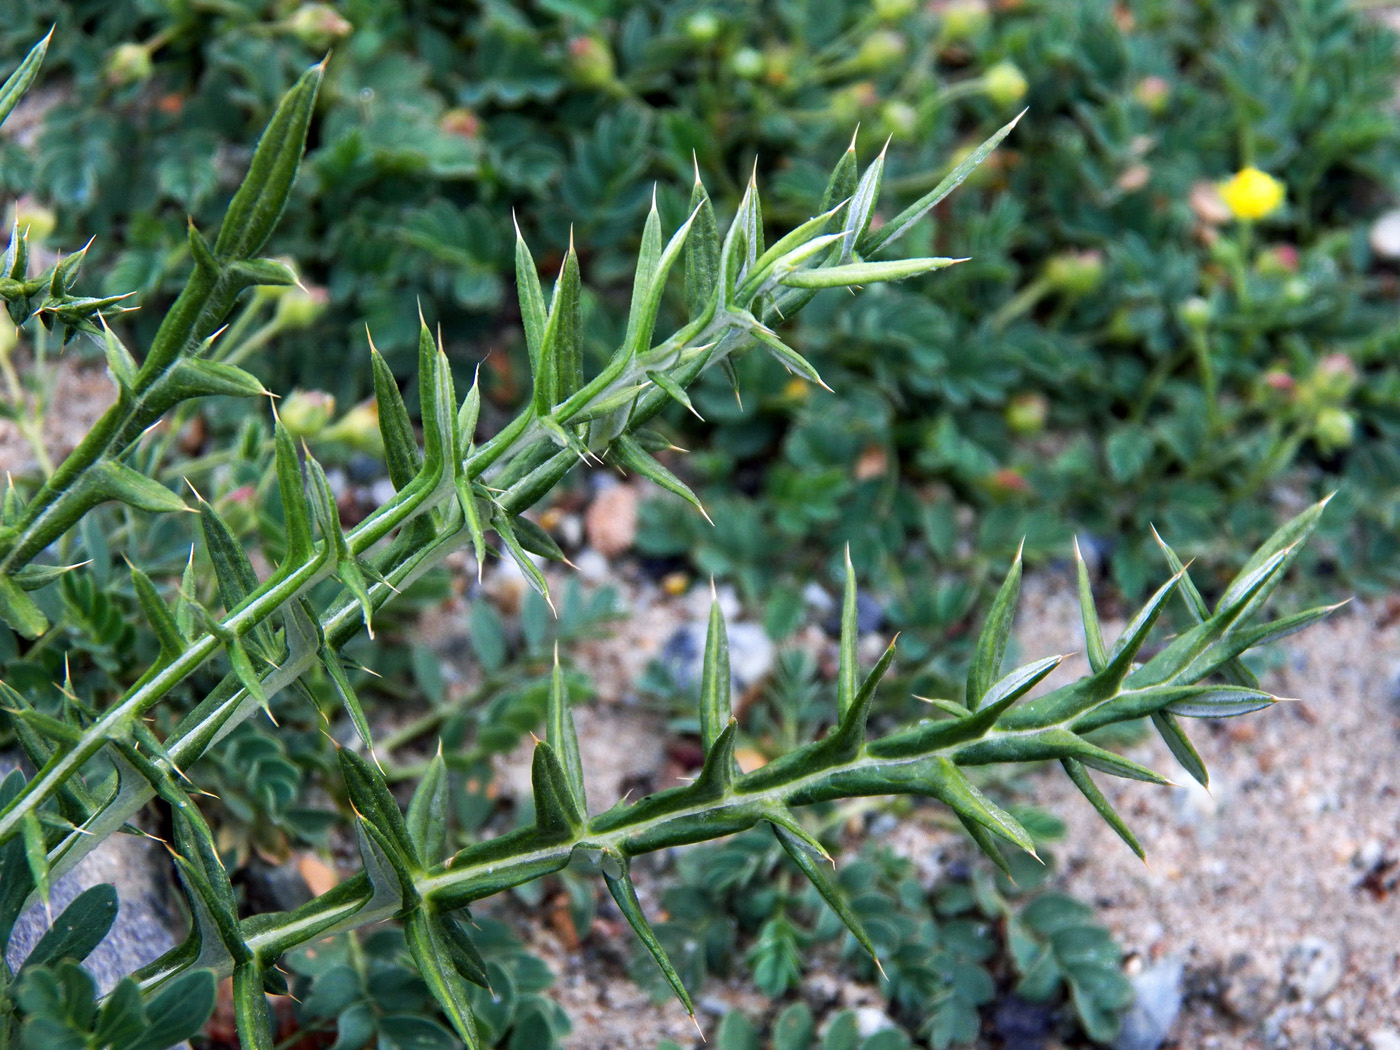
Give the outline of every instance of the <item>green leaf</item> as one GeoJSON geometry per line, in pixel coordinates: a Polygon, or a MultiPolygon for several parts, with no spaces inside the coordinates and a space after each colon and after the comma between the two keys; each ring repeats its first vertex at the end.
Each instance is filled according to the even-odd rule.
{"type": "Polygon", "coordinates": [[[712,599],[702,666],[700,696],[700,717],[702,748],[709,753],[731,720],[731,676],[726,625],[717,596],[712,599]]]}
{"type": "Polygon", "coordinates": [[[401,491],[419,474],[422,464],[414,430],[396,381],[387,363],[371,342],[371,363],[380,431],[383,438],[387,467],[391,482],[396,490],[401,491]]]}
{"type": "Polygon", "coordinates": [[[105,938],[115,920],[118,909],[117,892],[111,884],[102,884],[90,888],[79,894],[54,922],[30,952],[20,970],[21,974],[30,968],[42,966],[60,959],[71,959],[80,963],[105,938]]]}
{"type": "Polygon", "coordinates": [[[985,141],[950,172],[937,186],[880,228],[866,233],[857,245],[863,256],[871,256],[906,233],[910,228],[965,180],[1005,138],[1024,115],[1024,110],[985,141]]]}
{"type": "Polygon", "coordinates": [[[406,914],[404,921],[405,939],[421,976],[456,1032],[469,1050],[474,1050],[481,1045],[466,983],[455,963],[442,920],[423,903],[406,914]]]}
{"type": "Polygon", "coordinates": [[[684,499],[697,509],[707,521],[713,523],[699,499],[689,487],[650,454],[631,435],[622,435],[610,445],[608,455],[618,466],[646,478],[660,487],[684,499]]]}
{"type": "Polygon", "coordinates": [[[651,323],[646,320],[651,289],[658,280],[664,280],[664,275],[658,273],[662,249],[660,220],[656,204],[656,192],[653,186],[652,202],[645,223],[635,271],[633,287],[623,345],[627,348],[629,356],[644,348],[643,344],[649,342],[651,334],[651,323]]]}
{"type": "Polygon", "coordinates": [[[373,754],[373,744],[368,723],[362,705],[338,655],[328,643],[320,648],[319,655],[331,681],[364,746],[373,754]]]}
{"type": "Polygon", "coordinates": [[[418,895],[412,879],[412,870],[416,865],[416,851],[403,816],[378,769],[346,748],[340,748],[337,754],[348,794],[361,826],[369,837],[383,852],[398,878],[404,908],[409,909],[417,905],[418,895]]]}
{"type": "Polygon", "coordinates": [[[547,416],[555,404],[563,402],[583,385],[582,356],[581,283],[578,258],[574,248],[572,236],[556,283],[541,346],[541,368],[543,385],[537,379],[535,405],[537,415],[547,416]]]}
{"type": "Polygon", "coordinates": [[[30,597],[12,577],[6,574],[0,574],[0,619],[22,637],[36,639],[48,629],[48,620],[30,597]]]}
{"type": "Polygon", "coordinates": [[[266,242],[282,213],[298,171],[324,68],[323,62],[306,71],[282,100],[258,143],[247,175],[229,205],[213,249],[219,258],[245,260],[256,255],[266,242]]]}
{"type": "Polygon", "coordinates": [[[843,721],[855,701],[858,666],[858,596],[856,580],[850,554],[850,548],[848,543],[845,549],[845,580],[840,634],[837,681],[838,718],[843,721]]]}
{"type": "Polygon", "coordinates": [[[168,660],[176,659],[184,653],[188,646],[188,640],[178,627],[175,620],[165,602],[160,596],[150,578],[141,570],[133,564],[129,566],[137,599],[148,624],[156,635],[164,657],[168,660]]]}
{"type": "Polygon", "coordinates": [[[858,239],[864,236],[870,225],[882,183],[887,145],[861,177],[851,198],[845,224],[840,261],[843,265],[852,262],[858,239]]]}
{"type": "Polygon", "coordinates": [[[429,762],[410,801],[406,821],[408,833],[421,867],[427,869],[437,864],[446,854],[448,787],[448,775],[440,743],[438,751],[429,762]]]}
{"type": "Polygon", "coordinates": [[[83,479],[83,483],[101,498],[119,501],[137,509],[155,513],[184,511],[188,509],[179,497],[163,485],[123,464],[107,459],[93,466],[83,479]]]}
{"type": "Polygon", "coordinates": [[[577,835],[584,826],[584,813],[555,748],[540,740],[535,746],[532,767],[532,785],[536,814],[536,828],[542,839],[552,841],[577,835]]]}
{"type": "Polygon", "coordinates": [[[924,766],[926,773],[922,786],[927,794],[942,801],[961,817],[1012,843],[1028,853],[1035,855],[1034,843],[1031,837],[1011,815],[997,806],[969,781],[965,775],[948,759],[936,755],[924,766]]]}
{"type": "Polygon", "coordinates": [[[714,209],[700,179],[697,166],[689,207],[693,217],[691,234],[685,248],[685,283],[689,318],[693,320],[704,316],[716,301],[720,278],[721,241],[714,209]]]}
{"type": "Polygon", "coordinates": [[[274,459],[284,514],[287,543],[287,548],[283,563],[289,569],[301,566],[313,557],[314,547],[311,524],[311,508],[307,498],[300,462],[290,434],[278,419],[274,426],[274,459]]]}
{"type": "MultiPolygon", "coordinates": [[[[1079,600],[1086,645],[1086,655],[1093,672],[1100,672],[1107,666],[1108,657],[1100,623],[1093,597],[1087,566],[1084,561],[1076,537],[1074,544],[1079,600]]],[[[1174,571],[1181,572],[1181,567],[1175,566],[1174,571]]]]}
{"type": "Polygon", "coordinates": [[[547,399],[542,394],[542,388],[547,386],[541,363],[548,315],[541,285],[534,261],[516,221],[515,266],[518,299],[535,388],[535,406],[547,399]]]}
{"type": "Polygon", "coordinates": [[[747,332],[757,340],[787,369],[830,391],[831,389],[822,379],[817,371],[807,360],[786,344],[770,329],[755,320],[747,332]]]}
{"type": "Polygon", "coordinates": [[[546,715],[546,728],[547,740],[559,755],[566,776],[581,812],[587,813],[586,793],[575,725],[569,699],[566,680],[559,661],[558,648],[556,643],[546,715]]]}
{"type": "Polygon", "coordinates": [[[1140,859],[1145,859],[1145,853],[1135,836],[1091,778],[1083,764],[1074,759],[1062,759],[1062,765],[1071,780],[1095,809],[1118,835],[1140,859]]]}
{"type": "Polygon", "coordinates": [[[1152,714],[1151,719],[1154,726],[1172,754],[1193,779],[1204,787],[1209,787],[1209,776],[1205,765],[1183,729],[1169,711],[1159,711],[1152,714]]]}
{"type": "Polygon", "coordinates": [[[782,847],[855,939],[870,956],[883,978],[885,974],[872,941],[859,921],[849,903],[816,858],[812,855],[809,845],[784,824],[774,822],[770,824],[782,847]]]}
{"type": "Polygon", "coordinates": [[[33,885],[37,890],[47,910],[49,904],[51,885],[51,876],[44,833],[36,811],[28,808],[23,814],[21,826],[25,855],[33,885]]]}
{"type": "Polygon", "coordinates": [[[602,866],[605,882],[620,912],[656,962],[670,987],[689,1014],[694,1017],[694,1008],[690,997],[667,953],[644,915],[633,883],[630,877],[628,860],[620,854],[608,852],[602,866]]]}
{"type": "Polygon", "coordinates": [[[253,374],[239,367],[227,363],[197,358],[184,358],[174,364],[169,370],[163,385],[166,400],[171,403],[181,400],[210,396],[252,397],[265,396],[269,393],[253,374]]]}
{"type": "Polygon", "coordinates": [[[47,35],[31,48],[20,65],[0,88],[0,125],[4,122],[23,97],[36,78],[54,31],[52,27],[47,35]]]}
{"type": "Polygon", "coordinates": [[[790,287],[814,289],[844,287],[901,280],[948,267],[966,261],[962,258],[922,258],[877,262],[860,262],[808,269],[797,269],[779,276],[779,283],[790,287]]]}
{"type": "Polygon", "coordinates": [[[1020,548],[994,600],[979,638],[967,680],[967,706],[975,711],[981,706],[983,698],[1001,673],[1001,667],[1014,622],[1022,575],[1022,552],[1020,548]]]}

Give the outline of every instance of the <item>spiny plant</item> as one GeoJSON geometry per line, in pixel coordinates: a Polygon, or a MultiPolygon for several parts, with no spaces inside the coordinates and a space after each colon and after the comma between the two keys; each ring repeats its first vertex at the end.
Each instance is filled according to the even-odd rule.
{"type": "MultiPolygon", "coordinates": [[[[246,1047],[274,1046],[264,991],[285,989],[277,963],[290,950],[338,931],[395,918],[418,970],[460,1040],[482,1046],[471,987],[492,984],[465,909],[503,890],[532,883],[582,856],[597,867],[616,904],[688,1010],[692,1001],[645,916],[629,870],[633,857],[766,824],[805,877],[867,951],[874,945],[826,868],[831,856],[799,818],[800,807],[837,798],[912,794],[948,805],[981,848],[1004,864],[998,840],[1033,853],[1031,835],[968,780],[966,766],[1055,759],[1127,843],[1140,849],[1087,771],[1164,783],[1162,776],[1089,740],[1100,727],[1148,715],[1192,776],[1207,777],[1177,718],[1241,714],[1274,704],[1239,660],[1250,649],[1320,619],[1328,607],[1257,624],[1265,604],[1318,521],[1321,503],[1285,526],[1253,556],[1213,608],[1167,548],[1174,572],[1109,647],[1079,564],[1090,675],[1034,700],[1028,695],[1062,660],[1055,656],[1003,672],[1022,567],[1018,557],[988,614],[961,700],[933,700],[933,717],[877,736],[867,732],[878,686],[894,661],[893,642],[865,675],[857,663],[856,576],[847,564],[832,730],[745,775],[737,769],[725,626],[717,606],[711,612],[698,706],[704,765],[694,782],[589,816],[566,679],[555,673],[532,762],[533,822],[446,855],[446,762],[433,759],[403,812],[377,763],[370,723],[339,653],[409,583],[457,549],[471,548],[480,567],[495,542],[543,595],[549,588],[533,556],[561,557],[552,538],[523,514],[579,462],[611,463],[699,503],[654,454],[666,445],[644,426],[701,374],[756,346],[815,383],[821,377],[771,326],[801,309],[819,290],[903,279],[945,268],[950,258],[876,259],[972,171],[1014,126],[1006,125],[917,202],[880,226],[873,223],[885,156],[860,171],[852,148],[832,172],[818,215],[766,245],[758,190],[752,179],[725,234],[697,176],[688,219],[666,240],[654,206],[645,225],[624,339],[599,374],[585,379],[579,341],[582,284],[572,244],[548,301],[524,238],[516,238],[517,285],[534,387],[527,407],[495,435],[478,441],[479,386],[458,402],[440,341],[421,325],[418,369],[423,441],[421,446],[392,373],[371,347],[371,368],[393,497],[346,531],[323,467],[275,423],[274,467],[286,536],[283,558],[263,580],[226,522],[196,491],[186,500],[131,465],[150,427],[193,397],[266,395],[253,374],[216,358],[219,326],[244,290],[291,281],[289,269],[260,255],[290,195],[325,66],[309,69],[278,106],[212,243],[190,224],[191,276],[139,363],[108,327],[98,324],[118,400],[36,492],[7,491],[0,528],[0,617],[26,639],[42,637],[48,622],[29,592],[76,568],[36,561],[99,504],[113,499],[148,514],[196,511],[222,611],[202,601],[193,561],[173,587],[174,606],[139,565],[130,567],[131,586],[160,652],[130,688],[103,708],[65,686],[65,705],[53,715],[2,683],[4,712],[36,773],[10,775],[0,792],[0,941],[31,899],[47,899],[52,881],[158,797],[174,828],[170,851],[190,912],[189,938],[96,1003],[91,980],[75,967],[116,913],[111,888],[90,891],[67,910],[17,974],[0,968],[0,1039],[32,1047],[60,1031],[72,1046],[154,1047],[192,1029],[212,999],[213,975],[231,975],[238,1034],[246,1047]],[[318,667],[336,686],[358,741],[337,752],[363,870],[298,910],[240,919],[234,889],[197,798],[198,761],[242,722],[318,667]],[[227,665],[226,675],[172,731],[158,738],[145,717],[210,660],[227,665]],[[1175,594],[1199,622],[1145,662],[1137,662],[1155,621],[1175,594]],[[658,342],[653,331],[669,273],[682,264],[690,321],[658,342]]],[[[43,44],[3,89],[12,98],[34,79],[43,44]]]]}

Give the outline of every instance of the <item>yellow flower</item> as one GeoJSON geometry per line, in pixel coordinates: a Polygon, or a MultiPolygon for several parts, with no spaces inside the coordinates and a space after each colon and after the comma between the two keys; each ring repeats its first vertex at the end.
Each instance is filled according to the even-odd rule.
{"type": "Polygon", "coordinates": [[[1236,219],[1251,220],[1262,218],[1272,213],[1282,204],[1285,194],[1285,185],[1267,173],[1249,166],[1219,185],[1220,195],[1236,219]]]}

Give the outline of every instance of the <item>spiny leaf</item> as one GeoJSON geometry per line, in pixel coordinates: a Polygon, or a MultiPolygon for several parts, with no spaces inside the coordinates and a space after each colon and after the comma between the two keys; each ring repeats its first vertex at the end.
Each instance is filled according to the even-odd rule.
{"type": "Polygon", "coordinates": [[[1123,680],[1168,600],[1183,577],[1178,573],[1159,588],[1125,628],[1109,655],[1108,662],[1102,674],[1106,680],[1117,683],[1123,680]]]}
{"type": "Polygon", "coordinates": [[[477,1029],[464,976],[457,967],[452,943],[448,940],[447,925],[451,920],[442,920],[431,912],[425,903],[409,912],[404,921],[405,939],[422,978],[468,1050],[475,1050],[482,1045],[477,1029]]]}
{"type": "Polygon", "coordinates": [[[1031,854],[1035,854],[1034,843],[1031,837],[1015,818],[990,801],[950,760],[936,755],[927,764],[922,786],[927,793],[945,803],[962,817],[974,822],[993,834],[1005,839],[1031,854]]]}
{"type": "Polygon", "coordinates": [[[967,680],[967,705],[974,711],[980,707],[984,696],[1001,674],[1001,666],[1014,622],[1022,575],[1022,549],[1018,549],[1015,559],[994,600],[979,638],[967,680]]]}
{"type": "Polygon", "coordinates": [[[156,513],[184,511],[188,509],[179,497],[163,485],[123,464],[105,459],[91,468],[80,483],[104,499],[116,500],[140,510],[156,513]]]}
{"type": "Polygon", "coordinates": [[[319,525],[323,541],[330,556],[334,572],[355,598],[361,610],[369,637],[374,638],[372,622],[373,607],[363,575],[349,549],[341,523],[333,491],[322,467],[314,457],[308,455],[305,460],[313,498],[312,506],[319,525]]]}
{"type": "Polygon", "coordinates": [[[533,258],[516,222],[515,262],[517,293],[531,369],[535,384],[537,405],[543,400],[540,396],[540,388],[544,383],[541,366],[545,330],[548,316],[540,280],[533,258]]]}
{"type": "MultiPolygon", "coordinates": [[[[1074,543],[1079,600],[1086,643],[1086,653],[1092,672],[1101,672],[1109,661],[1100,622],[1094,601],[1087,567],[1081,553],[1076,536],[1074,543]]],[[[1173,566],[1173,572],[1181,571],[1179,566],[1173,566]]]]}
{"type": "Polygon", "coordinates": [[[548,415],[555,404],[565,400],[583,385],[582,357],[581,283],[578,260],[571,237],[570,243],[556,283],[542,340],[541,363],[543,386],[537,380],[535,410],[541,416],[548,415]]]}
{"type": "Polygon", "coordinates": [[[699,419],[704,419],[694,407],[688,394],[683,388],[662,371],[649,369],[646,373],[648,379],[658,387],[666,392],[671,398],[679,403],[699,419]]]}
{"type": "Polygon", "coordinates": [[[275,465],[286,527],[287,549],[283,564],[290,568],[302,565],[313,556],[314,547],[311,524],[312,513],[306,494],[300,462],[291,436],[279,419],[274,426],[275,465]]]}
{"type": "Polygon", "coordinates": [[[816,370],[807,360],[786,344],[770,329],[756,321],[748,331],[755,338],[782,364],[790,371],[800,375],[827,390],[831,390],[816,370]]]}
{"type": "Polygon", "coordinates": [[[692,231],[685,248],[685,283],[689,317],[693,320],[704,316],[714,303],[720,280],[721,241],[713,206],[700,180],[697,166],[696,177],[689,204],[690,210],[694,217],[692,231]]]}
{"type": "Polygon", "coordinates": [[[1151,720],[1165,744],[1184,769],[1203,787],[1209,787],[1209,774],[1202,760],[1183,729],[1172,714],[1165,710],[1152,713],[1151,720]]]}
{"type": "Polygon", "coordinates": [[[373,744],[368,723],[362,705],[338,655],[330,645],[326,644],[321,647],[319,655],[331,681],[364,746],[373,754],[373,744]]]}
{"type": "Polygon", "coordinates": [[[222,362],[198,358],[184,358],[174,364],[169,370],[163,385],[166,400],[173,404],[178,401],[210,396],[250,397],[265,396],[269,393],[261,382],[251,373],[239,367],[222,362]]]}
{"type": "Polygon", "coordinates": [[[848,543],[845,549],[845,581],[840,634],[837,684],[838,718],[844,720],[855,701],[858,666],[858,596],[856,580],[850,554],[850,548],[848,543]]]}
{"type": "Polygon", "coordinates": [[[543,839],[550,840],[578,834],[583,829],[584,813],[556,750],[547,743],[540,741],[535,746],[532,767],[532,784],[536,813],[536,828],[543,839]]]}
{"type": "Polygon", "coordinates": [[[679,496],[694,506],[707,521],[711,520],[698,498],[689,487],[650,454],[631,435],[622,435],[610,445],[608,455],[620,467],[646,478],[658,486],[679,496]]]}
{"type": "Polygon", "coordinates": [[[196,493],[206,547],[212,563],[221,601],[227,611],[235,610],[258,586],[258,578],[245,549],[212,504],[196,493]]]}
{"type": "Polygon", "coordinates": [[[668,983],[688,1013],[693,1017],[694,1009],[691,999],[668,955],[644,915],[628,870],[628,859],[619,854],[609,852],[602,867],[604,878],[610,892],[621,913],[656,962],[668,983]]]}
{"type": "Polygon", "coordinates": [[[490,523],[531,586],[548,602],[550,601],[547,581],[538,566],[533,562],[516,535],[514,521],[508,513],[498,505],[494,505],[490,523]]]}
{"type": "Polygon", "coordinates": [[[558,648],[556,643],[546,715],[546,728],[547,738],[558,754],[571,789],[577,800],[580,811],[587,813],[586,793],[575,725],[568,695],[567,685],[559,659],[558,648]]]}
{"type": "Polygon", "coordinates": [[[1140,859],[1145,859],[1145,854],[1137,839],[1091,778],[1083,764],[1076,760],[1067,758],[1062,760],[1062,765],[1072,781],[1096,810],[1118,835],[1140,859]]]}
{"type": "Polygon", "coordinates": [[[872,256],[882,248],[900,237],[967,178],[1005,138],[1024,115],[1024,110],[996,132],[970,154],[930,191],[877,230],[870,231],[861,238],[857,248],[867,257],[872,256]]]}
{"type": "Polygon", "coordinates": [[[182,655],[188,646],[188,640],[179,629],[165,602],[160,596],[150,578],[140,569],[133,564],[129,566],[136,597],[148,624],[155,633],[165,659],[172,660],[182,655]]]}
{"type": "Polygon", "coordinates": [[[803,873],[856,940],[870,955],[880,973],[885,975],[872,941],[860,923],[849,903],[816,858],[811,853],[809,844],[784,823],[769,821],[775,834],[787,854],[803,873]]]}
{"type": "Polygon", "coordinates": [[[862,176],[851,199],[845,224],[843,244],[840,259],[841,264],[852,263],[858,240],[869,228],[881,187],[887,146],[889,142],[862,176]]]}
{"type": "Polygon", "coordinates": [[[399,388],[387,363],[370,341],[372,371],[379,425],[384,444],[387,468],[391,482],[396,490],[403,490],[419,473],[421,462],[416,436],[399,388]]]}
{"type": "MultiPolygon", "coordinates": [[[[1301,552],[1303,546],[1315,530],[1322,514],[1332,497],[1328,496],[1283,525],[1252,554],[1220,599],[1217,605],[1217,612],[1236,604],[1244,591],[1250,588],[1255,576],[1263,566],[1279,554],[1284,554],[1282,569],[1286,570],[1301,552]]],[[[1246,616],[1265,602],[1281,577],[1281,572],[1272,576],[1273,584],[1255,594],[1246,612],[1246,616]]]]}
{"type": "Polygon", "coordinates": [[[27,593],[8,574],[0,574],[0,619],[21,636],[30,639],[37,638],[49,628],[48,620],[27,593]]]}
{"type": "Polygon", "coordinates": [[[23,814],[21,825],[26,860],[32,881],[38,892],[46,910],[49,908],[51,882],[45,838],[36,810],[28,809],[23,814]]]}
{"type": "Polygon", "coordinates": [[[368,837],[382,852],[396,875],[404,909],[412,909],[418,902],[419,896],[413,881],[413,869],[416,865],[416,851],[403,816],[379,770],[346,748],[341,748],[337,753],[346,788],[360,826],[368,837]]]}
{"type": "Polygon", "coordinates": [[[848,203],[855,191],[858,175],[858,166],[855,148],[856,137],[853,133],[851,142],[832,172],[824,191],[818,210],[823,213],[835,207],[845,207],[844,202],[848,203]]]}
{"type": "Polygon", "coordinates": [[[641,348],[641,344],[650,338],[650,327],[643,331],[645,317],[650,290],[659,277],[658,270],[662,248],[660,220],[656,205],[656,195],[654,187],[651,205],[645,223],[634,276],[634,281],[623,345],[632,353],[641,348]]]}
{"type": "Polygon", "coordinates": [[[4,122],[28,90],[36,78],[55,29],[51,28],[48,34],[31,48],[18,68],[6,80],[0,87],[0,125],[4,122]]]}
{"type": "Polygon", "coordinates": [[[731,718],[714,743],[707,751],[701,771],[688,791],[688,797],[695,801],[728,797],[731,791],[737,767],[735,748],[737,740],[737,721],[731,718]]]}
{"type": "Polygon", "coordinates": [[[726,624],[716,595],[711,604],[702,668],[700,698],[700,719],[702,746],[708,754],[731,720],[731,675],[726,624]]]}
{"type": "Polygon", "coordinates": [[[793,270],[780,276],[779,283],[794,288],[813,289],[846,287],[901,280],[938,270],[966,261],[962,258],[943,258],[939,257],[875,262],[855,262],[842,265],[793,270]]]}
{"type": "Polygon", "coordinates": [[[305,72],[282,100],[258,143],[247,175],[230,204],[214,246],[214,253],[221,258],[247,259],[257,254],[266,241],[281,215],[297,173],[325,64],[318,64],[305,72]]]}

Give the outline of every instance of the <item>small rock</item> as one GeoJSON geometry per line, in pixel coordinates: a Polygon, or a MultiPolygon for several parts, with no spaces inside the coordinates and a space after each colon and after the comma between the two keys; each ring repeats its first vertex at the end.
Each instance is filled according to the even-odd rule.
{"type": "Polygon", "coordinates": [[[359,485],[373,484],[382,474],[384,467],[383,462],[375,457],[362,453],[354,453],[347,464],[347,472],[349,480],[353,483],[359,485]]]}
{"type": "Polygon", "coordinates": [[[1340,948],[1331,942],[1317,937],[1307,937],[1298,942],[1290,952],[1285,965],[1287,986],[1299,997],[1312,1001],[1321,1001],[1339,984],[1343,970],[1343,956],[1340,948]]]}
{"type": "Polygon", "coordinates": [[[862,1038],[866,1038],[880,1031],[897,1027],[894,1022],[883,1010],[876,1007],[867,1006],[856,1008],[855,1013],[858,1032],[862,1038]]]}
{"type": "Polygon", "coordinates": [[[632,486],[619,484],[602,490],[594,498],[585,512],[584,530],[590,545],[605,557],[612,558],[631,548],[637,532],[638,499],[637,492],[632,486]]]}
{"type": "Polygon", "coordinates": [[[805,584],[802,594],[804,603],[819,616],[824,616],[835,608],[835,599],[820,585],[814,581],[805,584]]]}
{"type": "Polygon", "coordinates": [[[1213,792],[1200,785],[1194,778],[1187,777],[1172,790],[1172,806],[1173,814],[1179,826],[1191,828],[1196,832],[1197,839],[1204,845],[1209,845],[1214,841],[1217,831],[1217,817],[1223,801],[1223,786],[1217,779],[1213,792]]]}
{"type": "Polygon", "coordinates": [[[390,479],[386,477],[382,477],[373,481],[369,487],[369,497],[376,506],[383,506],[390,502],[397,494],[397,490],[390,479]]]}
{"type": "Polygon", "coordinates": [[[1369,233],[1369,240],[1372,248],[1379,257],[1386,259],[1400,259],[1400,208],[1383,213],[1373,224],[1369,233]]]}
{"type": "Polygon", "coordinates": [[[1135,999],[1124,1017],[1122,1028],[1112,1045],[1114,1050],[1157,1050],[1165,1042],[1182,1004],[1183,962],[1169,957],[1131,977],[1135,999]]]}
{"type": "Polygon", "coordinates": [[[1367,1045],[1368,1050],[1400,1050],[1400,1032],[1393,1028],[1383,1028],[1373,1032],[1368,1036],[1367,1045]]]}
{"type": "MultiPolygon", "coordinates": [[[[737,694],[745,692],[764,678],[772,668],[775,657],[775,648],[762,626],[754,623],[740,622],[728,624],[727,629],[732,690],[737,694]]],[[[708,626],[706,622],[693,621],[678,628],[664,644],[657,659],[670,671],[673,681],[682,692],[690,692],[698,689],[708,626]]]]}
{"type": "Polygon", "coordinates": [[[883,606],[866,592],[858,590],[856,600],[857,633],[863,635],[880,630],[884,623],[885,617],[883,606]]]}
{"type": "Polygon", "coordinates": [[[1044,1050],[1055,1025],[1055,1016],[1053,1008],[1045,1004],[1029,1002],[1015,995],[1011,995],[998,1002],[993,1017],[996,1032],[1002,1038],[1004,1050],[1044,1050]]]}
{"type": "Polygon", "coordinates": [[[597,551],[590,547],[586,547],[575,555],[574,559],[579,575],[585,582],[594,583],[600,583],[608,577],[609,567],[607,559],[597,551]]]}

